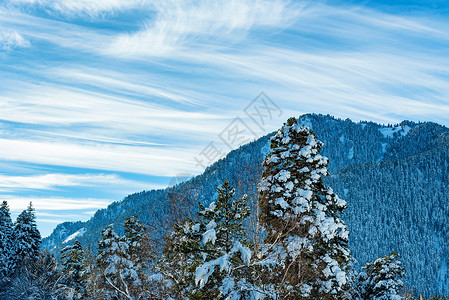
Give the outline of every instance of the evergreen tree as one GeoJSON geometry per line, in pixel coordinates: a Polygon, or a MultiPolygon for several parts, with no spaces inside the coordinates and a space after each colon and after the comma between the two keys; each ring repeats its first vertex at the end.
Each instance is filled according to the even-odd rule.
{"type": "Polygon", "coordinates": [[[5,294],[0,296],[1,299],[15,300],[32,299],[67,299],[63,296],[65,295],[64,287],[61,283],[62,274],[58,267],[55,257],[45,250],[43,251],[39,251],[35,257],[28,256],[25,263],[19,266],[20,267],[15,273],[5,294]]]}
{"type": "Polygon", "coordinates": [[[132,284],[141,284],[137,273],[133,268],[133,263],[130,259],[129,250],[129,244],[118,236],[110,224],[102,233],[102,239],[98,244],[99,251],[96,262],[101,274],[100,279],[101,280],[100,284],[104,291],[104,296],[112,298],[133,298],[133,293],[132,284]]]}
{"type": "Polygon", "coordinates": [[[15,245],[16,252],[16,256],[18,264],[22,264],[26,259],[34,260],[38,256],[41,243],[41,236],[36,223],[35,211],[30,201],[28,208],[21,213],[17,218],[13,231],[13,237],[15,245]]]}
{"type": "Polygon", "coordinates": [[[201,247],[202,234],[200,230],[201,223],[197,223],[190,219],[187,219],[179,224],[175,224],[173,230],[168,236],[166,246],[164,247],[162,260],[159,266],[160,271],[169,283],[167,290],[168,294],[174,299],[187,299],[192,291],[195,287],[195,275],[196,269],[203,260],[200,249],[201,247]]]}
{"type": "Polygon", "coordinates": [[[243,226],[243,222],[249,215],[249,209],[246,202],[246,195],[239,199],[233,199],[235,191],[229,184],[227,178],[221,187],[216,187],[218,195],[217,200],[211,203],[207,209],[201,205],[199,214],[202,218],[202,226],[200,226],[201,238],[201,249],[203,256],[203,262],[196,270],[195,282],[200,287],[193,296],[192,299],[216,299],[220,294],[223,298],[232,294],[232,299],[245,299],[245,286],[249,283],[244,280],[244,271],[246,271],[251,259],[251,250],[243,245],[249,245],[246,240],[243,226]]]}
{"type": "Polygon", "coordinates": [[[85,255],[82,247],[78,240],[74,244],[66,247],[61,250],[61,263],[63,267],[64,278],[66,285],[70,287],[71,291],[70,294],[72,299],[83,299],[86,295],[86,268],[85,255]]]}
{"type": "Polygon", "coordinates": [[[147,231],[147,227],[135,216],[129,216],[124,223],[124,227],[125,235],[123,238],[129,245],[129,252],[130,258],[133,262],[134,268],[138,273],[138,274],[142,274],[144,266],[148,261],[149,257],[148,257],[151,251],[149,243],[148,244],[149,239],[147,231]]]}
{"type": "MultiPolygon", "coordinates": [[[[136,273],[137,277],[131,277],[128,285],[130,290],[130,293],[134,295],[143,295],[145,289],[144,286],[148,279],[147,269],[150,269],[155,262],[151,261],[154,256],[154,251],[149,242],[149,235],[146,226],[135,216],[128,216],[124,224],[125,236],[121,237],[121,241],[126,243],[128,246],[128,258],[132,263],[132,273],[136,273]]],[[[145,297],[149,297],[148,293],[145,297]]]]}
{"type": "Polygon", "coordinates": [[[175,299],[224,299],[228,297],[235,299],[245,299],[245,285],[244,272],[248,267],[251,257],[251,252],[244,237],[243,221],[249,214],[249,210],[246,204],[246,197],[239,199],[233,199],[235,191],[226,179],[222,187],[216,187],[219,197],[206,208],[200,204],[199,221],[195,222],[189,219],[181,225],[176,225],[169,244],[165,251],[165,258],[171,261],[171,269],[163,274],[173,281],[177,292],[185,295],[175,299]]]}
{"type": "Polygon", "coordinates": [[[287,122],[271,139],[271,152],[263,162],[264,169],[259,188],[260,193],[261,223],[267,232],[266,245],[262,252],[265,262],[270,264],[270,272],[260,278],[262,285],[275,287],[277,295],[284,299],[338,299],[345,293],[347,283],[347,265],[351,256],[347,246],[349,232],[339,216],[346,206],[346,202],[340,199],[331,189],[323,184],[323,176],[328,175],[327,165],[329,160],[319,154],[323,144],[316,140],[315,134],[306,127],[300,125],[297,119],[291,117],[287,122]]]}
{"type": "Polygon", "coordinates": [[[362,273],[360,282],[361,282],[363,290],[363,299],[375,300],[399,300],[404,298],[401,293],[404,286],[402,280],[404,273],[404,269],[401,265],[401,261],[399,259],[399,255],[393,251],[390,255],[379,258],[372,262],[368,262],[364,269],[366,273],[362,273]]]}
{"type": "Polygon", "coordinates": [[[13,239],[12,233],[13,229],[13,224],[11,219],[9,207],[6,201],[4,201],[0,207],[0,287],[4,287],[8,282],[14,270],[15,266],[15,255],[13,239]]]}
{"type": "Polygon", "coordinates": [[[209,230],[215,233],[215,245],[216,251],[222,251],[229,252],[233,246],[235,241],[240,241],[246,243],[243,222],[249,215],[249,207],[247,206],[246,195],[239,199],[233,199],[236,191],[229,185],[229,181],[226,179],[221,187],[216,187],[217,193],[217,200],[206,208],[199,203],[200,209],[199,215],[203,217],[203,222],[216,225],[209,225],[209,227],[215,227],[209,230]]]}

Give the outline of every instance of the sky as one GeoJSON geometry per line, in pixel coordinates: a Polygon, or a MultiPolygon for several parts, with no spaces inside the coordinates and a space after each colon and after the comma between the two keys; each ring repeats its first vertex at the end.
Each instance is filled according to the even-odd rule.
{"type": "Polygon", "coordinates": [[[134,192],[166,187],[192,175],[200,174],[207,166],[241,144],[275,130],[289,117],[309,113],[322,113],[356,121],[367,120],[388,124],[404,120],[429,121],[449,125],[449,6],[445,1],[367,1],[205,0],[201,1],[99,0],[1,0],[0,5],[0,199],[7,200],[14,218],[32,202],[36,210],[38,226],[43,236],[48,236],[59,222],[89,219],[95,211],[134,192]]]}

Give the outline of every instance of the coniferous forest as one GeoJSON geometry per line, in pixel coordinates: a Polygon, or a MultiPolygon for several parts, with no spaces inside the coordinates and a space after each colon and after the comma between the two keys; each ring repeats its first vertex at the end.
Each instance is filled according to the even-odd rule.
{"type": "MultiPolygon", "coordinates": [[[[116,217],[114,222],[103,227],[95,243],[81,242],[83,224],[73,223],[69,238],[64,237],[64,246],[59,249],[47,239],[44,248],[35,222],[35,212],[31,204],[12,222],[7,201],[0,207],[0,245],[1,299],[415,299],[423,292],[406,281],[409,271],[403,263],[400,252],[393,242],[385,255],[371,257],[360,267],[360,257],[369,256],[373,253],[359,253],[363,247],[355,247],[358,259],[354,258],[351,241],[353,219],[345,222],[345,212],[351,209],[351,204],[340,197],[336,191],[343,190],[344,197],[353,192],[352,198],[367,196],[344,187],[330,175],[329,160],[322,152],[324,145],[311,128],[310,120],[290,118],[272,137],[262,164],[244,164],[255,176],[239,181],[230,178],[216,184],[214,193],[208,201],[201,198],[194,180],[166,199],[165,215],[155,209],[151,218],[139,218],[138,214],[129,214],[122,222],[116,217]]],[[[392,143],[390,155],[404,155],[400,148],[392,143]]],[[[358,168],[340,171],[347,178],[355,175],[358,168]]],[[[369,162],[357,165],[366,174],[370,174],[369,162]]],[[[381,223],[389,228],[394,219],[381,223]]],[[[445,299],[441,295],[432,299],[445,299]]],[[[336,144],[333,151],[339,151],[336,144]]]]}

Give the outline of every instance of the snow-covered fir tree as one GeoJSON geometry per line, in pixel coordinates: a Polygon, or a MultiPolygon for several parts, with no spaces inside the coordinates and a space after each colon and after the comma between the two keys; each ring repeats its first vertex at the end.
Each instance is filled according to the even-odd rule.
{"type": "Polygon", "coordinates": [[[342,297],[347,287],[347,266],[351,255],[347,247],[349,233],[340,216],[347,203],[340,199],[331,189],[323,184],[323,176],[328,175],[327,165],[329,160],[319,154],[322,144],[308,128],[299,124],[297,119],[291,117],[271,139],[271,151],[263,163],[264,170],[259,187],[260,194],[261,224],[267,232],[266,245],[259,256],[263,258],[271,271],[260,279],[265,287],[274,287],[276,295],[284,299],[336,299],[342,297]]]}
{"type": "Polygon", "coordinates": [[[182,271],[177,274],[177,278],[167,278],[173,280],[178,286],[178,292],[180,287],[187,291],[187,298],[192,299],[249,299],[245,296],[250,292],[246,287],[248,283],[245,279],[245,272],[251,260],[251,251],[248,247],[244,235],[243,221],[249,214],[249,210],[246,204],[246,197],[238,199],[233,198],[235,192],[226,179],[224,185],[217,187],[218,199],[207,207],[200,205],[199,222],[188,220],[184,223],[175,227],[170,248],[166,251],[169,258],[182,258],[182,263],[175,262],[182,271]]]}
{"type": "Polygon", "coordinates": [[[126,239],[126,241],[129,245],[129,252],[130,258],[133,262],[135,266],[135,270],[141,273],[140,269],[141,270],[146,262],[146,258],[145,256],[149,250],[149,245],[145,245],[148,243],[148,235],[146,226],[135,216],[129,216],[126,220],[124,224],[124,228],[125,236],[121,239],[126,239]]]}
{"type": "Polygon", "coordinates": [[[31,201],[28,208],[21,213],[17,218],[14,226],[13,233],[13,239],[15,246],[17,263],[22,264],[25,259],[34,259],[38,256],[41,243],[41,236],[36,223],[35,211],[33,207],[31,201]]]}
{"type": "Polygon", "coordinates": [[[404,299],[402,292],[404,285],[401,278],[404,276],[404,269],[401,265],[400,256],[394,251],[389,255],[379,258],[372,262],[368,262],[364,269],[365,272],[361,274],[360,282],[362,289],[362,298],[368,300],[399,300],[404,299]]]}
{"type": "MultiPolygon", "coordinates": [[[[119,298],[122,296],[130,296],[127,281],[124,277],[129,277],[128,270],[132,269],[132,263],[129,259],[129,253],[128,255],[129,246],[128,244],[120,240],[120,238],[113,229],[112,225],[110,225],[104,229],[102,233],[102,240],[99,241],[98,248],[97,265],[101,273],[101,279],[105,296],[112,298],[116,297],[119,298]]],[[[133,275],[137,278],[137,274],[133,275]]]]}
{"type": "Polygon", "coordinates": [[[9,207],[6,201],[4,201],[0,207],[0,290],[7,285],[14,270],[15,266],[15,249],[12,237],[13,224],[11,219],[9,207]]]}
{"type": "Polygon", "coordinates": [[[96,262],[100,272],[101,287],[103,287],[104,293],[107,297],[113,298],[115,297],[120,298],[124,297],[129,299],[134,297],[135,287],[142,284],[131,260],[129,252],[130,246],[126,239],[120,238],[110,224],[102,233],[102,239],[98,244],[98,254],[96,262]]]}
{"type": "Polygon", "coordinates": [[[203,224],[200,228],[202,235],[201,241],[204,261],[196,270],[195,282],[199,287],[198,294],[201,295],[201,299],[212,299],[211,296],[233,299],[248,299],[248,295],[249,291],[245,291],[245,288],[248,284],[244,277],[251,260],[251,250],[247,247],[248,243],[245,237],[243,222],[249,215],[249,210],[246,199],[246,195],[241,198],[234,199],[235,190],[229,184],[227,178],[221,187],[216,187],[218,195],[217,200],[211,203],[207,209],[201,205],[199,214],[202,218],[203,224]]]}
{"type": "Polygon", "coordinates": [[[199,231],[199,226],[192,220],[188,218],[179,224],[175,224],[172,231],[166,238],[167,242],[164,248],[161,262],[159,265],[160,272],[164,275],[165,279],[169,283],[167,287],[167,291],[170,296],[175,299],[187,299],[190,293],[195,287],[194,281],[196,268],[201,264],[202,258],[200,250],[201,233],[199,231]]]}
{"type": "Polygon", "coordinates": [[[151,267],[150,265],[155,263],[151,259],[154,255],[154,251],[149,242],[149,235],[146,226],[135,216],[128,216],[124,224],[125,235],[120,238],[120,240],[128,245],[128,258],[132,263],[133,274],[136,273],[137,277],[130,277],[131,281],[128,287],[132,295],[142,295],[144,288],[144,286],[148,279],[147,270],[151,267]]]}
{"type": "Polygon", "coordinates": [[[66,299],[64,291],[64,287],[61,283],[61,279],[62,275],[58,267],[57,261],[54,256],[50,254],[46,249],[42,251],[39,251],[35,257],[28,257],[24,263],[18,265],[18,268],[12,277],[9,285],[4,293],[0,294],[0,299],[16,300],[31,299],[66,299]]]}
{"type": "Polygon", "coordinates": [[[62,269],[64,276],[64,282],[70,290],[68,294],[70,299],[83,299],[86,295],[86,267],[85,254],[81,244],[76,240],[73,245],[67,246],[61,250],[61,259],[62,269]]]}

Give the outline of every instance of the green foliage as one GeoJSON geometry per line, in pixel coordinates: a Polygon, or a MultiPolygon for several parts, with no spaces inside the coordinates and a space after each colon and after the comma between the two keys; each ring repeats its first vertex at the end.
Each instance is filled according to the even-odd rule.
{"type": "Polygon", "coordinates": [[[186,299],[189,295],[191,291],[195,286],[195,274],[196,268],[200,265],[202,258],[200,247],[201,235],[199,226],[204,226],[204,224],[197,225],[190,219],[186,219],[182,224],[175,224],[173,230],[169,235],[167,239],[167,243],[164,249],[162,261],[159,268],[166,278],[171,282],[169,290],[169,294],[176,299],[186,299]],[[193,230],[197,228],[199,230],[193,230]]]}
{"type": "Polygon", "coordinates": [[[229,185],[229,181],[226,179],[221,187],[216,187],[218,195],[217,200],[208,209],[199,203],[200,209],[199,215],[203,217],[203,222],[206,223],[214,222],[217,226],[215,230],[216,237],[215,246],[216,249],[223,249],[219,251],[229,252],[233,246],[234,241],[238,240],[246,244],[243,222],[249,215],[249,208],[247,204],[247,199],[246,195],[240,198],[234,200],[235,190],[229,185]]]}
{"type": "Polygon", "coordinates": [[[130,293],[133,295],[142,295],[145,289],[145,285],[148,279],[148,271],[150,271],[156,262],[155,261],[155,251],[150,242],[149,233],[147,227],[139,220],[137,216],[130,216],[125,220],[124,227],[125,235],[120,238],[120,240],[128,245],[128,258],[132,263],[132,270],[136,273],[136,277],[131,279],[129,286],[130,293]]]}

